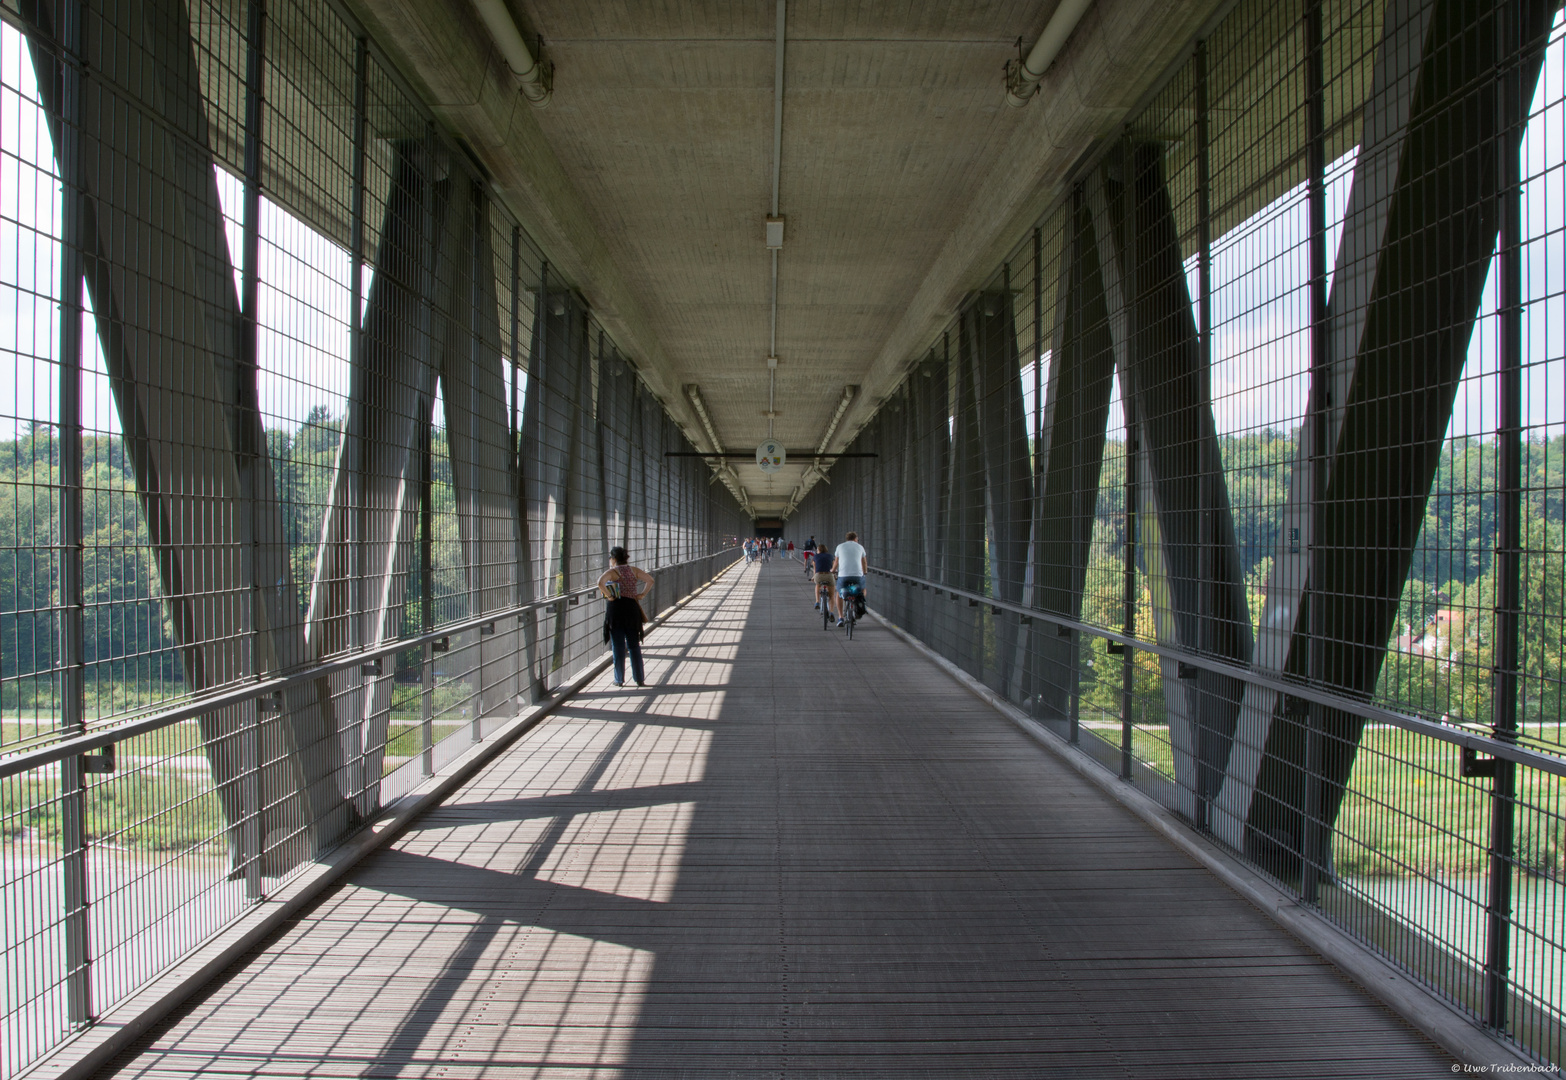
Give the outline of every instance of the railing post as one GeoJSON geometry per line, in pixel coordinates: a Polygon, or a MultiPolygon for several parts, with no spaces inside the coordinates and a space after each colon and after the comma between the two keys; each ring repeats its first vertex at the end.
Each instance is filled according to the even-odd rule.
{"type": "MultiPolygon", "coordinates": [[[[1305,13],[1308,152],[1309,275],[1311,364],[1310,394],[1312,513],[1307,647],[1309,680],[1313,686],[1321,686],[1325,677],[1321,639],[1325,625],[1323,586],[1325,577],[1324,522],[1327,460],[1327,389],[1330,375],[1324,175],[1325,169],[1324,80],[1321,1],[1310,0],[1305,13]]],[[[1320,875],[1325,863],[1327,843],[1322,831],[1323,707],[1313,704],[1308,706],[1301,846],[1301,897],[1312,905],[1318,900],[1320,875]]]]}
{"type": "MultiPolygon", "coordinates": [[[[83,4],[78,0],[58,0],[58,28],[61,115],[58,148],[62,187],[62,207],[58,378],[59,406],[57,436],[60,576],[59,685],[62,735],[79,735],[85,730],[85,668],[83,562],[84,511],[81,379],[85,225],[81,133],[83,122],[83,4]]],[[[87,851],[87,803],[81,758],[73,755],[60,762],[59,786],[68,1022],[74,1027],[92,1022],[93,1014],[87,851]]]]}
{"type": "MultiPolygon", "coordinates": [[[[1497,466],[1497,535],[1494,554],[1496,589],[1494,616],[1493,731],[1498,740],[1515,741],[1518,729],[1519,618],[1522,538],[1522,341],[1521,248],[1522,244],[1520,138],[1526,112],[1520,56],[1525,45],[1517,2],[1498,5],[1494,15],[1500,22],[1497,43],[1499,133],[1497,137],[1499,218],[1496,273],[1499,324],[1497,466]]],[[[1497,758],[1491,800],[1485,979],[1485,1023],[1502,1031],[1509,1025],[1509,970],[1511,935],[1516,785],[1516,763],[1497,758]]]]}
{"type": "MultiPolygon", "coordinates": [[[[259,363],[258,312],[259,233],[264,109],[264,84],[266,0],[251,0],[247,6],[243,232],[241,259],[241,367],[246,407],[259,407],[255,391],[259,363]]],[[[263,897],[260,773],[263,753],[260,726],[260,703],[253,701],[240,708],[244,725],[239,799],[240,809],[240,852],[243,860],[246,898],[253,901],[263,897]]],[[[264,441],[258,446],[248,446],[252,459],[241,464],[241,497],[242,533],[248,555],[249,617],[248,621],[249,677],[260,677],[261,663],[257,640],[260,608],[263,602],[258,531],[256,524],[256,456],[269,453],[264,441]]],[[[239,417],[242,443],[261,427],[259,418],[239,417]]]]}

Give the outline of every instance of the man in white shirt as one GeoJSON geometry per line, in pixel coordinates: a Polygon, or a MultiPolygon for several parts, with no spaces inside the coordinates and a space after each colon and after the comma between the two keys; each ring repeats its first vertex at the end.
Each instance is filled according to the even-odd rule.
{"type": "Polygon", "coordinates": [[[857,585],[862,594],[864,589],[864,579],[868,565],[865,548],[857,542],[857,533],[849,531],[844,542],[839,545],[834,552],[833,573],[837,575],[837,593],[835,605],[839,626],[843,625],[843,590],[846,585],[857,585]]]}

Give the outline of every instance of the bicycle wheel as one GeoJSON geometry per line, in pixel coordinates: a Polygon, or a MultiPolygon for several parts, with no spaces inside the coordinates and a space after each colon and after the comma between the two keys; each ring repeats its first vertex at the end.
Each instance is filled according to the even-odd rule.
{"type": "Polygon", "coordinates": [[[851,640],[853,636],[856,621],[852,601],[846,606],[845,613],[845,621],[846,639],[851,640]]]}
{"type": "Polygon", "coordinates": [[[830,610],[830,604],[825,592],[819,594],[821,598],[821,606],[823,621],[823,630],[829,629],[831,617],[830,610]]]}

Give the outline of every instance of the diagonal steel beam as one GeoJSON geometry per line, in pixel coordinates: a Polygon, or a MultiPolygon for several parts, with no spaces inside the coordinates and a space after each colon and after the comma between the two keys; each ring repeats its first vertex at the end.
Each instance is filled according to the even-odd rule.
{"type": "MultiPolygon", "coordinates": [[[[1115,354],[1093,223],[1081,185],[1073,193],[1067,236],[1060,259],[1055,322],[1039,437],[1039,490],[1035,504],[1033,604],[1039,608],[1079,621],[1081,615],[1114,380],[1115,354]]],[[[1047,719],[1068,720],[1071,693],[1076,677],[1076,641],[1045,627],[1032,634],[1035,669],[1031,679],[1037,714],[1047,719]]]]}
{"type": "MultiPolygon", "coordinates": [[[[1249,664],[1253,641],[1212,408],[1208,373],[1204,367],[1164,170],[1164,146],[1152,143],[1133,143],[1122,148],[1097,175],[1091,192],[1102,270],[1107,288],[1122,396],[1136,430],[1141,539],[1139,554],[1151,597],[1157,641],[1249,664]]],[[[1238,719],[1243,686],[1235,679],[1214,674],[1184,680],[1178,662],[1162,660],[1163,686],[1177,781],[1192,818],[1218,790],[1238,719]]]]}
{"type": "MultiPolygon", "coordinates": [[[[991,594],[1012,604],[1021,601],[1026,575],[1033,489],[1025,424],[1014,307],[1008,269],[1001,289],[985,290],[971,297],[959,313],[961,346],[969,353],[966,366],[972,395],[982,473],[972,481],[982,489],[991,594]]],[[[1009,618],[995,621],[996,685],[1009,686],[1016,659],[1018,624],[1009,618]]]]}
{"type": "MultiPolygon", "coordinates": [[[[1304,679],[1314,667],[1333,688],[1368,697],[1376,687],[1447,429],[1496,237],[1497,150],[1516,155],[1521,132],[1499,130],[1496,6],[1479,0],[1393,0],[1386,11],[1329,303],[1330,371],[1325,453],[1319,453],[1307,433],[1299,442],[1255,662],[1264,671],[1304,679]],[[1312,461],[1320,456],[1327,471],[1320,538],[1311,534],[1312,461]],[[1308,642],[1301,617],[1316,596],[1322,606],[1319,636],[1308,642]],[[1322,581],[1309,580],[1312,548],[1318,546],[1322,581]]],[[[1304,845],[1306,725],[1285,715],[1281,694],[1252,688],[1216,807],[1214,830],[1231,845],[1295,867],[1304,845]]],[[[1325,738],[1318,803],[1322,828],[1333,826],[1364,723],[1344,710],[1323,709],[1312,719],[1325,738]]],[[[1522,0],[1519,6],[1528,42],[1547,35],[1556,5],[1552,0],[1522,0]]],[[[1542,49],[1521,59],[1529,92],[1539,75],[1542,49]]]]}
{"type": "MultiPolygon", "coordinates": [[[[213,168],[208,125],[185,7],[176,0],[131,0],[125,4],[84,4],[81,130],[84,234],[92,238],[84,268],[110,384],[188,688],[199,691],[304,663],[306,652],[289,563],[284,522],[257,403],[256,372],[241,359],[241,318],[213,168]],[[251,605],[231,601],[254,581],[261,584],[251,605]]],[[[261,766],[260,830],[267,843],[266,874],[279,874],[334,838],[348,820],[335,784],[339,765],[329,713],[319,694],[307,689],[288,694],[282,719],[260,721],[252,704],[203,715],[201,728],[236,864],[245,857],[237,830],[247,811],[239,804],[247,741],[231,736],[256,723],[282,736],[289,749],[261,766]]],[[[32,53],[52,135],[59,146],[60,57],[34,43],[32,53]]],[[[48,33],[49,6],[40,4],[23,13],[48,33]]]]}

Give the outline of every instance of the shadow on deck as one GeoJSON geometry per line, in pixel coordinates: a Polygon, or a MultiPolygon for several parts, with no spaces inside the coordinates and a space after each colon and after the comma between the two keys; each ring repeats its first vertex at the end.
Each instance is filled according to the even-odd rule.
{"type": "Polygon", "coordinates": [[[852,641],[822,629],[794,563],[734,569],[649,640],[647,689],[615,690],[606,674],[320,901],[312,912],[117,1064],[119,1075],[544,1076],[661,1077],[1450,1076],[1450,1059],[1120,807],[1031,742],[881,626],[867,622],[852,641]]]}

